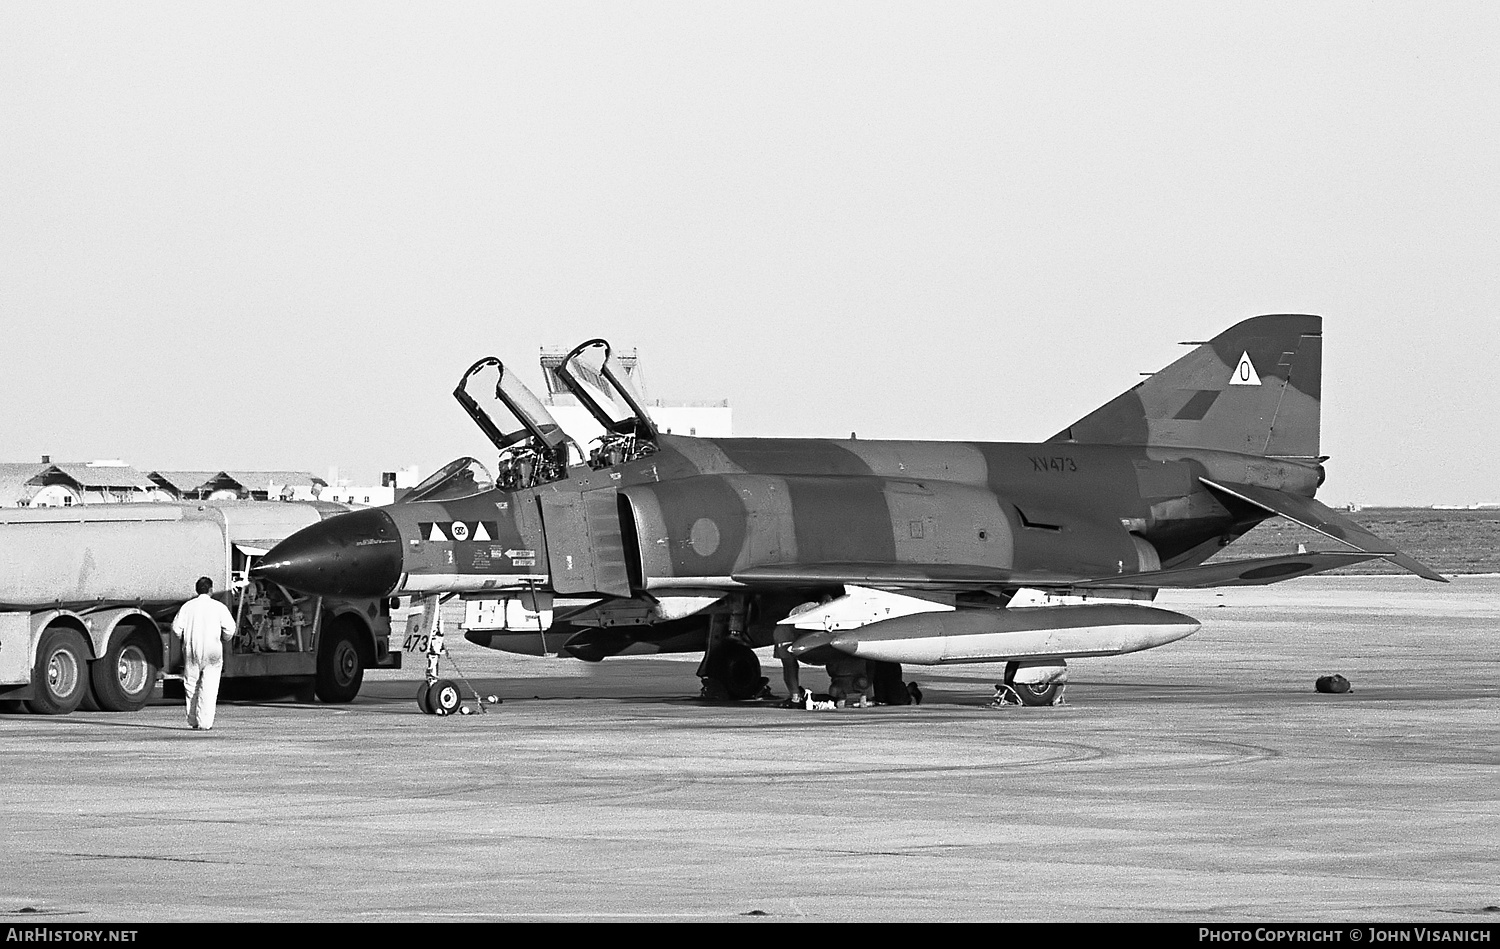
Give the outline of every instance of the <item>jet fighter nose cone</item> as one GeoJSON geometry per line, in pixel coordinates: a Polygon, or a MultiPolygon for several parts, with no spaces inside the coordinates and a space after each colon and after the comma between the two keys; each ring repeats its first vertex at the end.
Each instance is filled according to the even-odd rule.
{"type": "Polygon", "coordinates": [[[368,509],[339,515],[309,526],[293,534],[271,549],[250,572],[251,577],[270,581],[300,592],[323,596],[370,598],[388,595],[400,582],[403,559],[400,535],[394,521],[381,509],[368,509]]]}

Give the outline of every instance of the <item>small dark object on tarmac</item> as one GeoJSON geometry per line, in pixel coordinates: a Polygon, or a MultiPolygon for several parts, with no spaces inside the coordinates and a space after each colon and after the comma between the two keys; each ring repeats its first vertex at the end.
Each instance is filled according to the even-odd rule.
{"type": "Polygon", "coordinates": [[[912,681],[907,684],[907,691],[911,700],[911,704],[916,705],[920,705],[922,701],[922,693],[916,681],[912,681]]]}
{"type": "Polygon", "coordinates": [[[1315,683],[1316,692],[1328,694],[1341,694],[1353,691],[1348,679],[1339,674],[1319,677],[1315,683]]]}

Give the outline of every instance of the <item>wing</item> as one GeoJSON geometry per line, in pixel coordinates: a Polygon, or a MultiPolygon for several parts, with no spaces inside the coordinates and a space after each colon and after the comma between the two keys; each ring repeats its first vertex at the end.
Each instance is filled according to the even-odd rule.
{"type": "Polygon", "coordinates": [[[1360,551],[1327,551],[1237,560],[1154,571],[1102,576],[1031,571],[1015,571],[980,565],[946,564],[895,564],[835,563],[766,565],[747,568],[734,574],[733,579],[748,586],[802,584],[813,586],[838,583],[889,589],[965,591],[995,587],[1076,588],[1186,588],[1261,585],[1318,573],[1385,556],[1379,553],[1360,551]]]}

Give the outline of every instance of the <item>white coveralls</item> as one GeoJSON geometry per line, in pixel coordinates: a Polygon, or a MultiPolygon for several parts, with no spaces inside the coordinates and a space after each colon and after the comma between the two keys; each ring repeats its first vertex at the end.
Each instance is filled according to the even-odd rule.
{"type": "Polygon", "coordinates": [[[193,729],[212,729],[223,663],[223,644],[233,638],[236,624],[233,616],[225,605],[206,594],[200,594],[182,606],[172,624],[173,633],[181,638],[185,657],[184,680],[188,723],[193,729]]]}

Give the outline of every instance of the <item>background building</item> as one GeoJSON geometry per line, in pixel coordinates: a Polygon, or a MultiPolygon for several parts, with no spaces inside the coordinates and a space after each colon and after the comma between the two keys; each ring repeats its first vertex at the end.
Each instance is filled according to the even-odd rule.
{"type": "Polygon", "coordinates": [[[305,471],[187,471],[157,470],[150,473],[151,479],[178,499],[217,500],[317,500],[328,486],[325,481],[305,471]]]}
{"type": "Polygon", "coordinates": [[[67,462],[52,463],[46,455],[40,463],[0,463],[0,507],[58,507],[82,504],[117,503],[170,500],[171,495],[144,473],[121,461],[67,462]]]}
{"type": "Polygon", "coordinates": [[[318,498],[328,484],[307,472],[289,471],[193,471],[159,470],[143,472],[120,460],[52,463],[46,455],[40,463],[0,463],[0,507],[57,507],[87,504],[191,500],[310,500],[318,498]]]}
{"type": "Polygon", "coordinates": [[[350,504],[379,506],[393,503],[400,494],[419,483],[421,478],[418,466],[409,466],[395,471],[383,472],[380,485],[360,485],[352,483],[350,479],[338,479],[336,468],[330,470],[328,485],[320,499],[350,504]]]}

